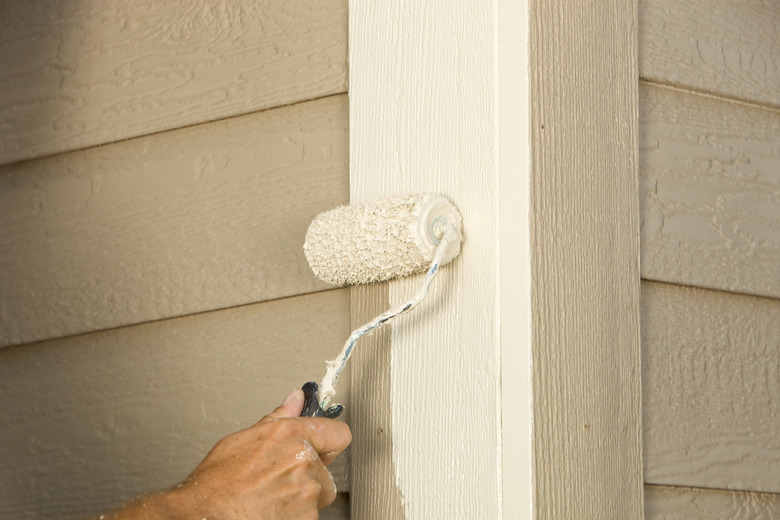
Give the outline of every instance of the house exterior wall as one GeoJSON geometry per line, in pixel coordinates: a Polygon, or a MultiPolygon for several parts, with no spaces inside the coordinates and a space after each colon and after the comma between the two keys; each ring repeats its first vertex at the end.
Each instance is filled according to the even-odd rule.
{"type": "MultiPolygon", "coordinates": [[[[78,518],[181,478],[220,436],[256,420],[295,385],[315,377],[349,329],[349,295],[344,290],[330,291],[310,275],[300,252],[305,227],[315,213],[347,200],[346,1],[186,2],[41,1],[2,4],[0,20],[3,95],[0,101],[0,371],[0,518],[78,518]],[[325,319],[335,327],[300,327],[325,319]]],[[[773,1],[639,1],[639,156],[641,213],[643,442],[647,518],[748,518],[779,515],[780,348],[780,164],[780,10],[773,1]]]]}
{"type": "MultiPolygon", "coordinates": [[[[564,9],[557,1],[356,2],[350,5],[351,196],[360,201],[402,191],[437,191],[449,197],[463,213],[465,239],[460,257],[443,268],[424,310],[393,326],[389,332],[355,354],[353,368],[354,412],[366,428],[354,429],[354,505],[361,518],[393,519],[468,518],[639,518],[643,510],[640,371],[637,119],[636,2],[571,2],[564,9]]],[[[392,280],[386,290],[354,290],[352,306],[359,314],[384,298],[396,304],[415,291],[419,278],[392,280]]]]}
{"type": "MultiPolygon", "coordinates": [[[[42,1],[0,3],[1,98],[0,103],[0,435],[0,518],[81,518],[107,509],[138,494],[169,486],[184,478],[221,436],[257,421],[296,386],[318,377],[349,331],[349,292],[328,287],[311,275],[301,250],[305,231],[314,214],[348,200],[347,1],[136,2],[42,1]]],[[[347,518],[349,505],[342,499],[322,517],[347,518]]],[[[347,491],[346,463],[342,460],[335,475],[341,489],[347,491]]]]}
{"type": "Polygon", "coordinates": [[[780,514],[780,258],[780,6],[775,2],[722,0],[686,2],[642,0],[639,15],[640,110],[640,171],[643,369],[643,444],[647,518],[774,518],[780,514]]]}

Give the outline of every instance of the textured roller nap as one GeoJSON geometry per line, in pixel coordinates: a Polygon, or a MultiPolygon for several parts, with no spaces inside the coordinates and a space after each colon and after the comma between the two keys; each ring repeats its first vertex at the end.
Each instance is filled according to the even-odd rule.
{"type": "Polygon", "coordinates": [[[442,265],[448,262],[459,253],[462,236],[460,232],[461,218],[456,208],[443,197],[430,194],[396,197],[354,205],[342,206],[318,215],[309,227],[304,246],[304,252],[314,273],[325,282],[339,286],[377,282],[426,270],[433,255],[436,239],[431,232],[435,222],[445,222],[456,226],[458,237],[442,261],[442,265]]]}

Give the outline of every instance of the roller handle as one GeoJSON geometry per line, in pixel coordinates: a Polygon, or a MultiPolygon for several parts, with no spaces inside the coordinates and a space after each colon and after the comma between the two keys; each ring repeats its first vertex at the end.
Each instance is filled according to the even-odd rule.
{"type": "Polygon", "coordinates": [[[304,405],[300,417],[323,417],[333,419],[339,416],[345,408],[339,404],[331,406],[326,410],[321,407],[319,399],[319,385],[315,382],[308,382],[303,385],[302,389],[304,393],[304,405]]]}

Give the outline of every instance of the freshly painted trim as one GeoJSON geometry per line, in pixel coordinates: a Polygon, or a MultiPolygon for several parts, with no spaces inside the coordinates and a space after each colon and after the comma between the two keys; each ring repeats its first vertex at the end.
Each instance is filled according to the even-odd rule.
{"type": "MultiPolygon", "coordinates": [[[[392,440],[377,444],[372,459],[353,458],[353,467],[372,482],[386,482],[402,507],[386,513],[376,495],[352,494],[354,507],[374,518],[642,518],[642,503],[637,135],[636,2],[601,1],[562,10],[548,1],[513,7],[509,2],[412,3],[397,1],[350,4],[350,181],[352,202],[404,193],[435,190],[453,200],[464,216],[465,241],[461,256],[443,270],[428,299],[418,311],[393,325],[385,344],[391,364],[381,386],[373,388],[363,380],[376,356],[356,357],[354,387],[375,394],[354,403],[357,417],[381,409],[391,422],[392,440]]],[[[417,289],[418,277],[389,282],[387,302],[395,305],[417,289]]],[[[377,297],[369,292],[354,292],[353,310],[377,297]]],[[[356,443],[380,436],[376,431],[355,429],[356,443]]]]}
{"type": "MultiPolygon", "coordinates": [[[[432,191],[448,196],[463,212],[466,238],[460,258],[443,268],[427,300],[411,315],[395,323],[386,339],[385,361],[367,352],[354,358],[354,393],[375,391],[371,399],[354,396],[355,444],[374,446],[373,458],[353,457],[353,474],[379,485],[380,493],[363,494],[353,487],[353,512],[376,518],[531,518],[530,271],[528,212],[527,55],[527,4],[499,0],[491,4],[473,0],[458,3],[354,2],[350,6],[350,149],[351,197],[353,202],[401,193],[432,191]],[[359,429],[359,417],[379,411],[392,422],[383,432],[359,429]],[[368,385],[365,380],[377,361],[390,363],[380,385],[368,385]],[[392,431],[391,442],[380,440],[392,431]]],[[[418,277],[389,282],[386,299],[395,304],[416,290],[418,277]]],[[[355,291],[352,307],[370,305],[371,291],[355,291]]]]}

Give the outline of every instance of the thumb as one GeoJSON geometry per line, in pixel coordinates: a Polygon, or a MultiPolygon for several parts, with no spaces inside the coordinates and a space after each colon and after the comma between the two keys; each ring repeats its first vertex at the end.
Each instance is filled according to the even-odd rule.
{"type": "Polygon", "coordinates": [[[295,389],[285,397],[280,406],[275,409],[263,419],[269,420],[293,417],[299,417],[302,411],[304,403],[304,392],[300,389],[295,389]]]}

